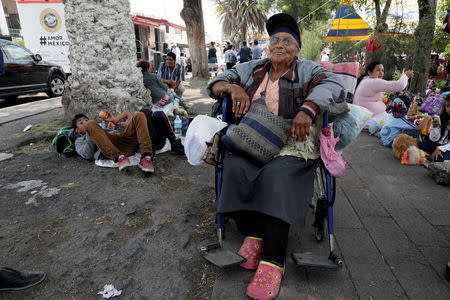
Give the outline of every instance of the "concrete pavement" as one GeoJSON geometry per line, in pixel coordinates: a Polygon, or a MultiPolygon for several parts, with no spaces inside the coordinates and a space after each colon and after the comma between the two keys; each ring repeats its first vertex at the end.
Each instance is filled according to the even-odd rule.
{"type": "MultiPolygon", "coordinates": [[[[278,299],[450,299],[450,286],[444,277],[445,264],[450,260],[450,189],[436,184],[424,167],[401,165],[399,160],[395,158],[392,149],[383,147],[377,138],[362,133],[357,139],[344,153],[344,157],[348,164],[345,175],[337,181],[337,194],[335,206],[335,233],[339,252],[344,261],[344,267],[338,271],[306,270],[295,266],[290,256],[292,252],[309,252],[327,254],[327,242],[317,243],[314,238],[310,220],[304,229],[293,228],[290,233],[286,273],[278,299]]],[[[219,277],[214,286],[213,299],[248,299],[245,295],[245,290],[253,275],[252,272],[237,268],[229,271],[219,271],[219,277]]],[[[242,239],[236,232],[233,225],[228,227],[232,232],[227,234],[226,247],[238,250],[242,239]]]]}
{"type": "Polygon", "coordinates": [[[0,109],[0,125],[9,122],[27,117],[34,115],[39,114],[58,108],[62,108],[61,101],[61,97],[54,97],[56,98],[51,98],[30,103],[21,104],[0,109]]]}

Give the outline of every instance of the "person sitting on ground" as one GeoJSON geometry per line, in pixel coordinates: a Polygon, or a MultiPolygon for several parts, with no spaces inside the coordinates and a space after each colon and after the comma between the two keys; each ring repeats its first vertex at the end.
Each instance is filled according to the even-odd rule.
{"type": "Polygon", "coordinates": [[[353,100],[353,104],[362,106],[370,110],[373,114],[372,118],[368,121],[367,126],[368,128],[375,124],[377,124],[382,120],[386,119],[388,115],[384,113],[386,109],[386,105],[382,102],[383,96],[383,92],[400,92],[406,87],[409,78],[413,77],[413,71],[406,71],[398,81],[389,81],[382,79],[384,74],[384,65],[377,61],[372,61],[366,68],[364,73],[358,79],[356,89],[353,100]]]}
{"type": "Polygon", "coordinates": [[[433,161],[441,162],[445,160],[450,160],[450,92],[446,97],[444,102],[442,106],[440,115],[433,117],[433,119],[430,131],[429,138],[422,141],[418,143],[419,148],[427,152],[430,156],[430,160],[433,161]]]}
{"type": "Polygon", "coordinates": [[[28,288],[37,284],[41,282],[45,279],[46,275],[44,272],[40,272],[18,271],[10,268],[4,267],[0,267],[0,291],[5,291],[20,290],[28,288]]]}
{"type": "MultiPolygon", "coordinates": [[[[95,120],[89,120],[86,115],[82,114],[75,115],[72,121],[72,126],[77,134],[77,138],[75,141],[75,150],[80,156],[86,159],[94,159],[94,155],[96,151],[95,147],[99,148],[103,155],[107,158],[118,162],[119,171],[123,170],[131,165],[127,156],[133,155],[139,149],[141,155],[141,159],[138,166],[143,172],[154,172],[154,168],[152,162],[152,143],[147,125],[147,119],[144,113],[137,111],[126,123],[125,129],[121,134],[106,132],[95,120]]],[[[117,118],[125,116],[121,114],[117,118]]]]}
{"type": "Polygon", "coordinates": [[[181,82],[185,80],[184,71],[183,67],[178,63],[176,63],[176,55],[172,52],[167,53],[166,62],[161,62],[158,69],[158,75],[167,86],[175,91],[176,95],[177,95],[181,98],[185,90],[181,82]]]}
{"type": "MultiPolygon", "coordinates": [[[[217,98],[224,93],[231,94],[232,110],[237,118],[248,112],[252,101],[264,101],[268,110],[275,115],[292,120],[292,124],[286,133],[290,136],[288,141],[284,146],[285,155],[276,156],[266,164],[258,164],[235,151],[227,151],[223,160],[224,172],[218,212],[235,220],[239,232],[246,237],[238,253],[247,259],[240,267],[257,271],[247,288],[247,295],[255,299],[272,299],[277,296],[284,272],[289,229],[291,225],[303,227],[313,193],[315,171],[317,166],[317,160],[311,159],[305,160],[298,150],[301,142],[305,141],[310,134],[310,128],[317,116],[327,110],[331,104],[338,100],[343,88],[337,76],[311,61],[297,59],[301,46],[300,32],[296,20],[288,14],[274,14],[265,24],[270,38],[270,59],[256,60],[235,66],[214,78],[208,85],[208,94],[213,98],[217,98]],[[269,278],[263,285],[259,283],[269,278]]],[[[246,124],[254,129],[258,124],[254,122],[246,124]]]]}
{"type": "Polygon", "coordinates": [[[143,74],[143,78],[144,86],[151,91],[152,103],[157,107],[162,107],[170,103],[175,101],[175,99],[187,110],[191,107],[180,97],[173,93],[169,92],[168,87],[159,76],[151,72],[153,66],[148,60],[142,59],[138,61],[136,66],[140,68],[143,74]]]}
{"type": "Polygon", "coordinates": [[[240,63],[244,63],[249,61],[253,59],[252,58],[251,48],[247,46],[247,42],[243,40],[242,45],[242,46],[239,50],[236,56],[239,56],[239,61],[240,63]]]}
{"type": "Polygon", "coordinates": [[[408,116],[408,111],[410,104],[410,102],[408,98],[402,95],[401,98],[395,98],[391,104],[392,108],[392,113],[388,117],[385,124],[381,130],[380,133],[381,140],[384,146],[388,147],[392,147],[392,143],[396,136],[402,133],[409,135],[415,138],[419,137],[421,132],[425,127],[431,119],[431,117],[427,115],[414,115],[408,116]],[[418,118],[421,118],[421,120],[417,125],[413,121],[418,118]]]}
{"type": "MultiPolygon", "coordinates": [[[[171,147],[171,151],[184,156],[184,147],[181,142],[181,140],[176,138],[175,134],[166,114],[162,111],[152,111],[146,108],[144,108],[139,111],[144,113],[147,119],[147,126],[150,136],[152,144],[152,148],[156,151],[161,150],[165,145],[167,139],[169,140],[171,147]]],[[[132,114],[128,111],[124,111],[115,117],[111,112],[105,110],[106,116],[105,121],[109,122],[108,127],[113,130],[116,129],[116,126],[121,124],[126,126],[132,118],[132,114]]]]}

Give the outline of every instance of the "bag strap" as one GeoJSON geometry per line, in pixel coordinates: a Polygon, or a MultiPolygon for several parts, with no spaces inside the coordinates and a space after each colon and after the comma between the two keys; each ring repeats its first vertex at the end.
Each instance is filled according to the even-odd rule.
{"type": "Polygon", "coordinates": [[[261,98],[264,102],[265,105],[265,103],[266,93],[267,89],[271,74],[271,67],[269,68],[268,77],[266,83],[266,85],[264,91],[260,93],[261,98]]]}

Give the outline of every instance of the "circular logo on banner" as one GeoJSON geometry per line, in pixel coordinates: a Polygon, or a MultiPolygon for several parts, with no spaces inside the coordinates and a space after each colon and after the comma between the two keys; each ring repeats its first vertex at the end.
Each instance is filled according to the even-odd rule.
{"type": "Polygon", "coordinates": [[[47,8],[42,11],[40,15],[40,21],[41,25],[46,31],[51,32],[55,32],[59,30],[61,26],[62,22],[61,18],[57,11],[53,9],[49,8],[47,8]]]}

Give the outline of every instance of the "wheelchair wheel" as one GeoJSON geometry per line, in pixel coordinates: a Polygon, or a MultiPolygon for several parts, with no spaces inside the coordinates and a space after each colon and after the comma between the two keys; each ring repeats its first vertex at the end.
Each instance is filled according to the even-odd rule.
{"type": "MultiPolygon", "coordinates": [[[[314,215],[314,221],[313,225],[314,229],[314,234],[316,241],[320,242],[323,241],[325,234],[325,229],[327,225],[328,210],[328,206],[326,186],[326,177],[323,164],[321,162],[316,169],[316,174],[314,184],[314,188],[313,197],[311,205],[314,215]]],[[[332,177],[332,199],[334,203],[335,187],[335,178],[332,177]]]]}

